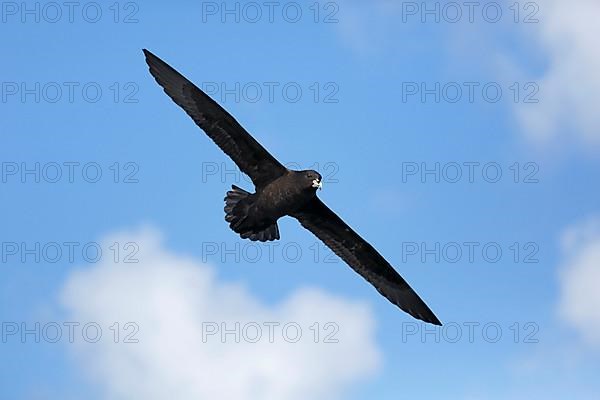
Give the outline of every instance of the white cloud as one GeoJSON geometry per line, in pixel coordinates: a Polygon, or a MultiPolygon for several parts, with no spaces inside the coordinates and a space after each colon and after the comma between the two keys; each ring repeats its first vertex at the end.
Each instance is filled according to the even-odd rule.
{"type": "Polygon", "coordinates": [[[559,147],[566,143],[573,143],[583,146],[600,146],[600,114],[597,110],[600,99],[600,56],[597,43],[600,36],[600,25],[597,20],[600,13],[600,0],[567,1],[563,0],[540,0],[530,3],[520,3],[520,20],[530,17],[540,21],[536,23],[519,23],[521,43],[527,46],[528,53],[520,52],[518,56],[507,55],[495,38],[501,26],[508,26],[511,32],[515,31],[514,10],[510,2],[503,5],[503,19],[508,25],[489,24],[481,19],[481,8],[476,8],[474,23],[468,22],[466,8],[462,7],[463,16],[458,23],[448,23],[443,13],[438,12],[439,24],[434,21],[435,15],[424,15],[425,3],[395,2],[387,0],[368,2],[341,0],[340,4],[338,30],[344,43],[359,53],[367,56],[379,50],[386,51],[398,41],[413,42],[417,36],[419,41],[411,51],[414,57],[424,45],[431,52],[435,44],[427,40],[431,27],[437,25],[448,33],[440,39],[448,38],[448,53],[453,56],[446,62],[453,63],[458,60],[456,67],[463,71],[477,65],[487,67],[490,56],[482,58],[474,49],[484,47],[490,49],[491,58],[502,73],[502,78],[509,86],[517,76],[523,87],[519,95],[521,99],[514,107],[515,116],[524,134],[532,143],[544,147],[552,145],[559,147]],[[539,74],[525,73],[524,64],[529,65],[533,59],[527,54],[542,55],[545,65],[539,74]],[[418,14],[414,15],[405,10],[408,6],[418,8],[418,14]],[[525,103],[523,99],[529,96],[539,103],[525,103]],[[525,86],[528,82],[535,82],[537,87],[529,85],[525,86]],[[427,18],[425,23],[419,23],[421,18],[427,18]]]}
{"type": "Polygon", "coordinates": [[[526,40],[531,40],[531,29],[535,29],[534,41],[548,58],[548,66],[538,80],[540,91],[537,98],[541,101],[537,104],[518,104],[516,108],[517,117],[527,135],[537,143],[546,144],[568,141],[573,141],[586,145],[600,145],[600,114],[597,109],[600,99],[600,54],[597,43],[600,36],[600,25],[597,20],[600,13],[600,3],[596,0],[580,0],[572,2],[561,0],[542,0],[538,2],[540,10],[537,24],[529,24],[523,31],[526,40]]]}
{"type": "Polygon", "coordinates": [[[106,259],[94,266],[72,273],[62,291],[62,301],[72,320],[98,323],[102,328],[111,326],[115,321],[136,323],[140,330],[135,336],[140,343],[114,343],[112,332],[104,328],[105,336],[97,343],[74,343],[76,361],[104,388],[108,399],[214,399],[331,399],[342,395],[345,390],[376,372],[380,361],[380,354],[374,338],[374,319],[368,307],[360,303],[339,298],[315,289],[299,289],[285,300],[275,305],[265,304],[242,286],[220,281],[213,268],[165,249],[159,234],[151,229],[135,233],[113,235],[105,240],[105,244],[134,242],[139,245],[138,263],[119,264],[106,259]],[[240,342],[231,334],[222,339],[219,334],[202,336],[213,322],[236,331],[235,322],[240,322],[240,342]],[[297,331],[291,328],[284,337],[282,326],[293,322],[303,330],[298,342],[292,343],[297,331]],[[333,337],[339,343],[325,343],[325,335],[334,329],[323,325],[332,321],[339,329],[333,337]],[[314,322],[320,323],[318,344],[314,339],[314,322]],[[269,321],[282,324],[273,328],[273,341],[269,337],[269,321]],[[262,336],[253,344],[257,331],[253,321],[261,328],[262,336]]]}
{"type": "Polygon", "coordinates": [[[568,229],[563,235],[563,246],[566,253],[566,261],[561,269],[560,278],[561,295],[559,305],[559,312],[564,321],[577,330],[580,335],[587,343],[600,348],[600,291],[598,287],[600,280],[600,218],[592,218],[568,229]]]}

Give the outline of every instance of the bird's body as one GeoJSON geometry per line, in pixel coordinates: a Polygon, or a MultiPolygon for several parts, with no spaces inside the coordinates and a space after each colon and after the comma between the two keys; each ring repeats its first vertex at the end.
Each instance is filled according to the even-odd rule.
{"type": "Polygon", "coordinates": [[[277,222],[280,217],[290,216],[298,220],[302,226],[309,230],[391,302],[414,317],[433,324],[442,325],[439,320],[408,284],[374,247],[370,245],[317,197],[316,192],[322,185],[320,173],[311,170],[295,171],[287,169],[263,147],[226,111],[205,93],[163,61],[148,51],[143,50],[151,73],[170,98],[184,110],[194,121],[252,180],[257,190],[253,194],[234,185],[225,198],[225,218],[231,229],[243,238],[258,241],[276,240],[280,238],[277,222]]]}
{"type": "MultiPolygon", "coordinates": [[[[307,181],[301,176],[309,171],[288,171],[288,172],[262,188],[257,188],[256,197],[256,212],[261,213],[272,214],[276,219],[293,213],[303,206],[316,195],[316,188],[311,185],[301,185],[307,181]]],[[[320,182],[321,178],[319,175],[318,179],[320,182]]]]}
{"type": "Polygon", "coordinates": [[[256,194],[249,193],[235,186],[227,194],[225,198],[226,221],[230,223],[230,227],[243,238],[248,238],[252,240],[267,241],[279,239],[277,220],[284,216],[290,216],[302,209],[316,196],[316,189],[321,187],[321,175],[314,171],[299,171],[287,170],[284,174],[265,184],[256,188],[256,194]]]}

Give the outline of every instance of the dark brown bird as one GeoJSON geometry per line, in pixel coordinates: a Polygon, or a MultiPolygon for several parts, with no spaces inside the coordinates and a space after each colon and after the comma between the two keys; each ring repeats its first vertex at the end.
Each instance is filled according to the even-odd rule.
{"type": "Polygon", "coordinates": [[[250,193],[234,185],[225,198],[225,219],[233,230],[243,238],[261,241],[278,240],[280,236],[277,224],[278,219],[284,216],[294,217],[307,229],[318,237],[352,268],[370,283],[391,302],[414,317],[432,324],[441,325],[439,320],[409,285],[375,249],[355,232],[316,196],[316,191],[322,187],[321,175],[314,170],[296,171],[287,169],[279,162],[259,143],[225,110],[195,85],[155,55],[143,49],[150,72],[169,97],[184,110],[195,122],[237,165],[241,170],[250,177],[256,189],[256,193],[250,193]]]}

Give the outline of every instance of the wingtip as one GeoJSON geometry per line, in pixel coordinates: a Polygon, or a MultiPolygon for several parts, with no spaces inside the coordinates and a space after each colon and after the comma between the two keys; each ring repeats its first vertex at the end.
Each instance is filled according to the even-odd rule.
{"type": "Polygon", "coordinates": [[[143,47],[142,51],[148,64],[149,64],[152,62],[162,62],[164,63],[160,58],[150,51],[144,48],[143,47]]]}
{"type": "Polygon", "coordinates": [[[421,318],[423,321],[437,326],[443,326],[442,322],[439,320],[431,310],[429,310],[429,312],[427,316],[423,318],[421,318]]]}
{"type": "Polygon", "coordinates": [[[423,322],[438,326],[443,326],[442,322],[432,313],[428,315],[411,315],[414,317],[419,320],[423,321],[423,322]]]}
{"type": "Polygon", "coordinates": [[[429,307],[421,300],[422,305],[423,307],[419,310],[410,309],[408,310],[402,309],[407,313],[417,319],[426,323],[438,326],[443,326],[442,322],[441,322],[429,307]]]}
{"type": "Polygon", "coordinates": [[[147,61],[150,58],[156,57],[153,53],[148,50],[144,48],[143,47],[142,51],[147,61]]]}

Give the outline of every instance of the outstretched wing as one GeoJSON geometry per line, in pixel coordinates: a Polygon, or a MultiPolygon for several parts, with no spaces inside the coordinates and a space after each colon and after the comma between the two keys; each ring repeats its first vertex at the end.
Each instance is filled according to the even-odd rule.
{"type": "Polygon", "coordinates": [[[336,254],[358,273],[375,287],[386,298],[401,309],[416,318],[437,325],[443,325],[418,295],[408,284],[375,249],[355,232],[339,217],[322,202],[316,196],[307,206],[293,215],[303,226],[314,234],[328,246],[336,254]]]}
{"type": "Polygon", "coordinates": [[[207,135],[236,163],[239,168],[251,178],[255,186],[262,186],[282,175],[286,172],[286,168],[280,163],[259,143],[225,110],[200,89],[169,65],[149,51],[143,49],[150,72],[169,97],[184,110],[207,135]]]}

